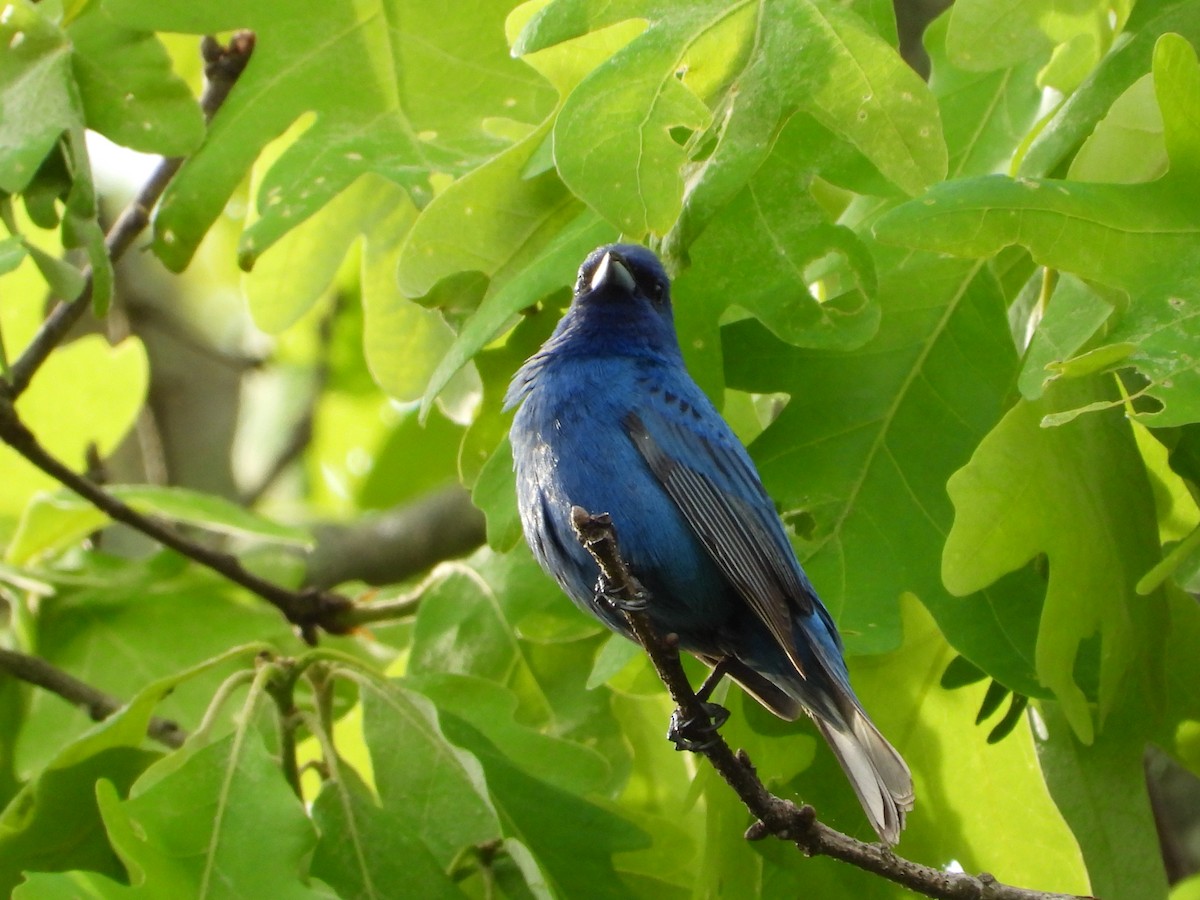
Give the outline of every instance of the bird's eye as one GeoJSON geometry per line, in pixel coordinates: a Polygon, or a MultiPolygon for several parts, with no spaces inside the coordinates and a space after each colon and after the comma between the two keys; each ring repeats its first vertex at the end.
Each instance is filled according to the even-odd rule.
{"type": "Polygon", "coordinates": [[[650,285],[649,292],[650,299],[657,304],[662,302],[665,295],[665,285],[659,281],[655,281],[650,285]]]}

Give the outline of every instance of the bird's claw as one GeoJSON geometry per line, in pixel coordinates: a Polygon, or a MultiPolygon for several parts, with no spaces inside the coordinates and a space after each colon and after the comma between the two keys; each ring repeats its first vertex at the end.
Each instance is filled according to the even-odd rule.
{"type": "Polygon", "coordinates": [[[632,598],[626,598],[621,595],[621,590],[602,574],[597,581],[595,588],[595,594],[597,599],[618,611],[642,612],[647,608],[649,596],[648,592],[640,588],[635,589],[632,598]]]}
{"type": "Polygon", "coordinates": [[[674,743],[675,749],[681,751],[702,752],[716,744],[718,730],[730,716],[729,710],[718,704],[709,702],[702,703],[705,714],[702,718],[687,718],[681,709],[677,709],[672,713],[667,734],[668,739],[674,743]]]}

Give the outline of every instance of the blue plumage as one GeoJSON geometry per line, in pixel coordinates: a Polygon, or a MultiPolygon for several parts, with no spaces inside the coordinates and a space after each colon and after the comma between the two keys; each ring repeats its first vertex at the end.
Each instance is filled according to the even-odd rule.
{"type": "Polygon", "coordinates": [[[813,717],[848,775],[876,832],[888,843],[895,843],[913,799],[911,777],[902,759],[867,718],[850,687],[838,631],[796,559],[777,514],[746,451],[684,367],[674,328],[667,276],[653,252],[636,245],[614,245],[594,250],[581,267],[572,305],[542,348],[514,375],[505,403],[520,406],[511,429],[519,505],[525,535],[536,558],[578,606],[629,637],[625,616],[596,595],[597,567],[571,531],[570,507],[611,514],[626,562],[653,597],[648,613],[661,633],[674,632],[684,647],[711,665],[723,661],[729,673],[770,709],[790,720],[805,712],[813,717]]]}

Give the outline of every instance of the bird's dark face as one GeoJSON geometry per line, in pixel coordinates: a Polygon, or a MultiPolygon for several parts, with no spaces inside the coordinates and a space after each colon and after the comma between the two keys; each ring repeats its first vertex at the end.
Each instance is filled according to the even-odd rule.
{"type": "Polygon", "coordinates": [[[614,244],[598,248],[587,257],[579,271],[571,305],[541,349],[528,360],[515,375],[506,395],[506,409],[518,404],[527,396],[556,360],[571,359],[637,358],[670,365],[683,365],[671,308],[669,278],[655,254],[646,248],[630,244],[614,244]]]}
{"type": "Polygon", "coordinates": [[[591,252],[580,268],[571,305],[539,352],[521,369],[527,382],[547,360],[555,358],[606,358],[632,357],[681,363],[681,356],[670,303],[669,280],[664,269],[652,251],[638,245],[614,243],[591,252]]]}
{"type": "Polygon", "coordinates": [[[666,273],[653,251],[639,245],[617,244],[601,247],[589,254],[579,271],[574,291],[574,304],[583,307],[607,307],[624,306],[623,314],[633,319],[652,313],[670,322],[670,284],[666,273]]]}

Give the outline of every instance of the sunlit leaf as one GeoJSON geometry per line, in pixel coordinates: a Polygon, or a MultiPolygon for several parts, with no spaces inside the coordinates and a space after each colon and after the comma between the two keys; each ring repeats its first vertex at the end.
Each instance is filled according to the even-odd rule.
{"type": "Polygon", "coordinates": [[[1128,424],[1116,411],[1082,418],[1057,428],[1042,428],[1041,418],[1056,405],[1071,402],[1062,389],[1047,393],[1045,401],[1019,403],[980,444],[970,463],[952,476],[947,487],[956,510],[954,526],[946,541],[942,575],[950,591],[968,595],[1043,552],[1048,557],[1050,574],[1037,642],[1037,670],[1040,681],[1054,692],[1079,739],[1089,743],[1126,688],[1135,659],[1154,657],[1154,612],[1161,607],[1161,597],[1138,597],[1134,585],[1157,558],[1157,532],[1149,486],[1128,424]],[[1081,644],[1098,634],[1100,644],[1098,661],[1081,655],[1081,644]],[[1106,524],[1119,519],[1124,524],[1119,538],[1106,524]],[[1099,699],[1099,717],[1094,720],[1089,701],[1099,699]]]}
{"type": "Polygon", "coordinates": [[[216,1],[182,5],[133,0],[106,0],[105,7],[117,22],[129,27],[201,34],[248,27],[256,34],[253,58],[211,126],[209,140],[188,161],[166,194],[156,220],[155,251],[173,268],[182,268],[261,149],[305,113],[316,113],[315,121],[272,167],[259,192],[259,218],[242,241],[247,263],[366,172],[374,172],[405,187],[421,206],[430,198],[430,172],[464,173],[506,145],[485,131],[482,120],[500,111],[517,120],[538,121],[551,93],[530,70],[510,58],[503,36],[503,19],[512,4],[499,1],[473,8],[471,29],[462,28],[462,15],[424,4],[390,0],[359,5],[298,5],[278,0],[257,0],[232,8],[216,1]],[[472,78],[455,77],[462,66],[474,73],[472,78]]]}

